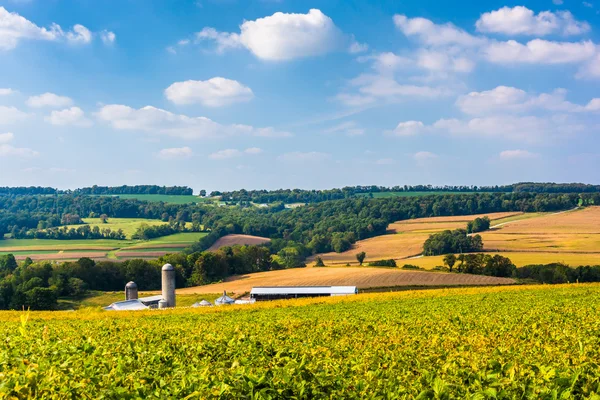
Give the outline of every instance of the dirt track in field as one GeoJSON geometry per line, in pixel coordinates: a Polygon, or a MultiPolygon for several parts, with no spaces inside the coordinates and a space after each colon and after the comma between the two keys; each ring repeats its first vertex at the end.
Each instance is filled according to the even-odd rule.
{"type": "Polygon", "coordinates": [[[231,277],[220,283],[196,287],[180,289],[176,292],[181,294],[190,293],[219,293],[224,291],[238,293],[248,292],[255,286],[316,286],[345,285],[355,286],[362,288],[405,286],[434,286],[457,285],[487,285],[514,284],[514,280],[506,278],[499,278],[477,275],[441,273],[435,272],[407,271],[386,268],[343,267],[339,268],[304,268],[256,273],[231,277]]]}

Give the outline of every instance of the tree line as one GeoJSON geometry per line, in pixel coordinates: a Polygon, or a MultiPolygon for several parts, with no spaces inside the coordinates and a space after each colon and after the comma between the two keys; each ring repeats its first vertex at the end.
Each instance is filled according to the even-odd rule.
{"type": "Polygon", "coordinates": [[[132,186],[126,185],[115,187],[93,185],[92,187],[80,188],[73,190],[64,190],[48,187],[0,187],[0,195],[45,195],[68,194],[95,195],[141,194],[181,195],[193,195],[193,189],[186,186],[168,186],[146,185],[136,185],[132,186]]]}
{"type": "Polygon", "coordinates": [[[288,204],[295,203],[313,203],[334,200],[346,199],[367,194],[393,192],[403,193],[418,192],[481,193],[600,193],[600,185],[595,185],[576,183],[538,183],[524,182],[515,184],[490,186],[448,185],[441,186],[427,185],[409,185],[385,187],[381,186],[359,186],[345,187],[337,189],[319,190],[286,189],[270,190],[257,190],[215,191],[211,192],[211,196],[220,196],[223,201],[243,203],[250,202],[265,204],[283,202],[288,204]]]}
{"type": "Polygon", "coordinates": [[[52,309],[56,307],[58,298],[66,296],[80,296],[89,290],[108,291],[122,291],[127,281],[135,281],[141,291],[160,289],[162,264],[169,263],[176,267],[176,287],[196,286],[219,281],[232,275],[305,266],[295,258],[286,258],[285,250],[278,255],[272,255],[268,247],[260,246],[235,246],[222,248],[213,252],[198,252],[187,255],[182,253],[168,254],[156,260],[148,260],[136,259],[124,261],[104,261],[96,262],[88,258],[82,258],[74,262],[53,263],[46,261],[36,263],[27,259],[19,265],[12,254],[0,256],[0,309],[21,309],[22,307],[34,309],[52,309]]]}

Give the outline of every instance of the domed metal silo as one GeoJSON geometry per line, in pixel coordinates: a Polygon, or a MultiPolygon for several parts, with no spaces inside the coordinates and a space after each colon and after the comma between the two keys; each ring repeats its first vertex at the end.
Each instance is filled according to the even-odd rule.
{"type": "Polygon", "coordinates": [[[128,300],[138,299],[138,288],[136,283],[132,281],[131,281],[126,284],[125,289],[125,299],[128,300]]]}

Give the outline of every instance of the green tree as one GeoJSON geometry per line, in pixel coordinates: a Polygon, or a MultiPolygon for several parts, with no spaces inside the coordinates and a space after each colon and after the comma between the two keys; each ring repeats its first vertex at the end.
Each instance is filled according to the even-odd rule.
{"type": "Polygon", "coordinates": [[[451,253],[452,254],[448,254],[444,257],[443,261],[446,266],[448,266],[450,272],[452,272],[454,266],[457,260],[456,256],[455,255],[451,253]]]}
{"type": "Polygon", "coordinates": [[[364,261],[366,257],[366,253],[363,251],[356,254],[356,258],[359,263],[360,266],[362,266],[364,261]]]}
{"type": "Polygon", "coordinates": [[[316,259],[315,267],[325,267],[325,265],[321,257],[319,256],[317,256],[316,259]]]}

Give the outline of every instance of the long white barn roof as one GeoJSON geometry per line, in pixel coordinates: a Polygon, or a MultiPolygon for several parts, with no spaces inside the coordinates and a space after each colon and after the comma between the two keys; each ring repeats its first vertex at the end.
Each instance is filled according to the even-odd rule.
{"type": "Polygon", "coordinates": [[[356,294],[357,290],[356,286],[292,286],[290,287],[253,287],[250,293],[252,295],[256,294],[261,295],[283,295],[306,294],[356,294]]]}

